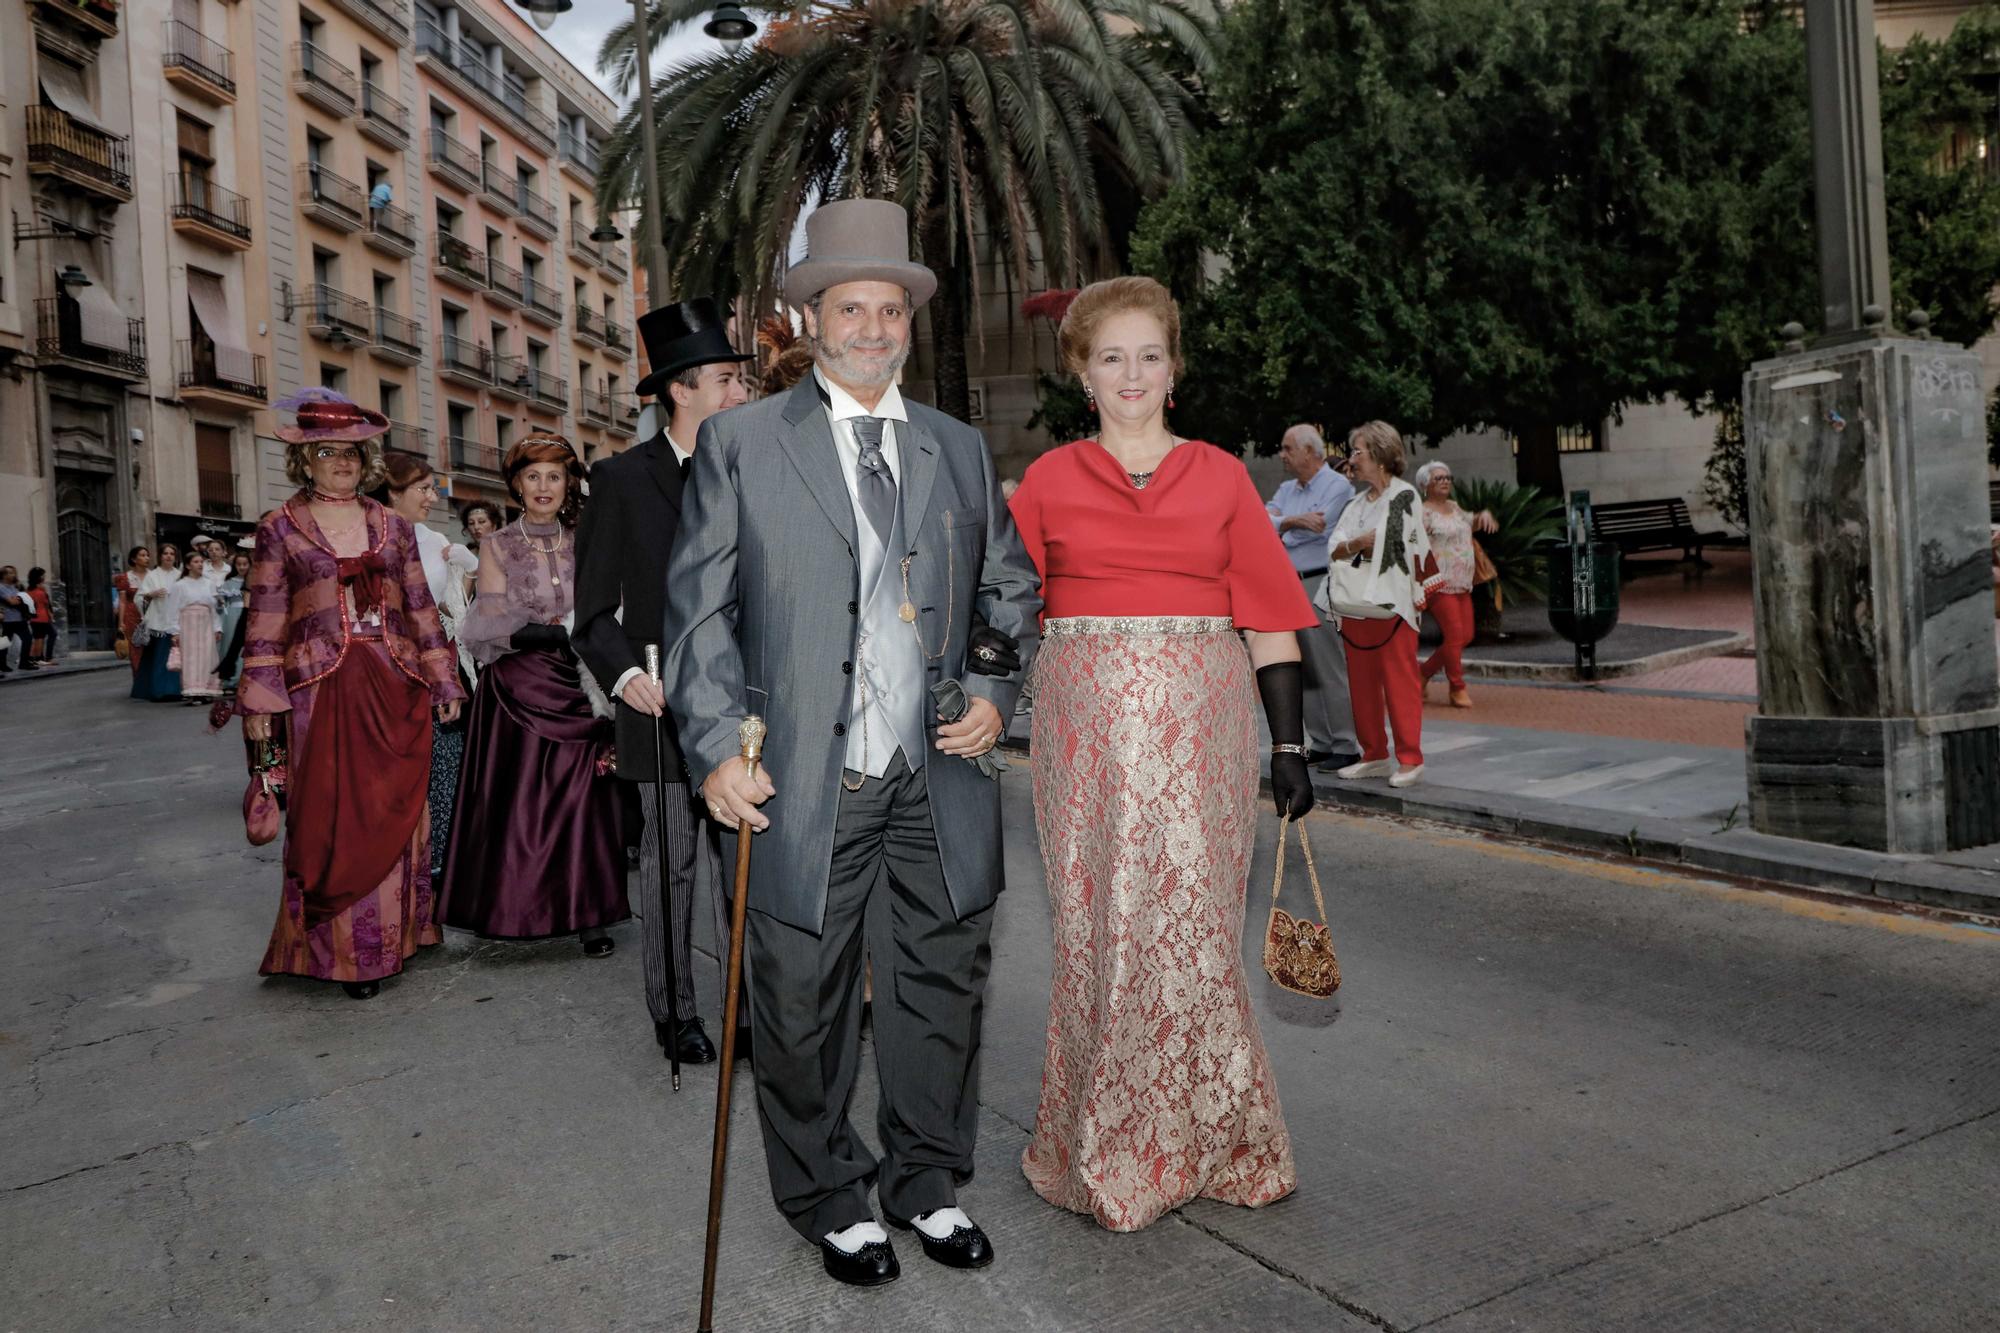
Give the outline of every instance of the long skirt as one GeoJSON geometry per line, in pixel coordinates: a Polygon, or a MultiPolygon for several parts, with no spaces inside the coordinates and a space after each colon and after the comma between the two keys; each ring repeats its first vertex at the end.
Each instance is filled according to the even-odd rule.
{"type": "Polygon", "coordinates": [[[432,829],[431,864],[434,880],[440,884],[450,845],[450,835],[465,747],[465,733],[462,726],[439,726],[434,733],[432,760],[428,786],[428,802],[432,829]]]}
{"type": "Polygon", "coordinates": [[[1295,1166],[1269,1060],[1252,1011],[1241,955],[1248,870],[1255,837],[1258,768],[1248,656],[1226,617],[1076,618],[1047,621],[1036,671],[1033,740],[1036,819],[1053,910],[1054,958],[1046,1053],[1034,1133],[1021,1165],[1037,1194],[1115,1231],[1136,1230],[1197,1196],[1254,1208],[1282,1198],[1296,1187],[1295,1166]]]}
{"type": "Polygon", "coordinates": [[[209,606],[191,603],[182,609],[179,619],[180,632],[182,693],[189,698],[213,698],[221,694],[221,685],[217,672],[218,654],[215,613],[209,606]]]}
{"type": "Polygon", "coordinates": [[[539,649],[510,652],[481,672],[471,708],[442,895],[442,923],[493,938],[526,939],[571,934],[629,919],[621,783],[609,769],[612,723],[593,716],[574,658],[539,649]]]}
{"type": "Polygon", "coordinates": [[[281,906],[260,971],[350,982],[373,980],[396,974],[419,947],[440,944],[429,865],[429,818],[424,796],[431,750],[430,694],[396,667],[380,640],[356,640],[333,674],[290,696],[289,778],[281,906]]]}
{"type": "Polygon", "coordinates": [[[174,642],[171,636],[156,633],[139,652],[140,660],[130,692],[130,698],[150,701],[173,702],[181,699],[181,674],[166,667],[174,642]]]}

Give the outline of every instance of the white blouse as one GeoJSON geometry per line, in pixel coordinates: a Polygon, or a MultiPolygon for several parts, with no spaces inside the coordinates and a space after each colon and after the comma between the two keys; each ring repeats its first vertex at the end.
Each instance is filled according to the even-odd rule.
{"type": "Polygon", "coordinates": [[[463,577],[478,574],[478,558],[465,546],[450,542],[444,535],[425,524],[416,524],[415,529],[420,555],[433,601],[441,607],[446,605],[449,582],[455,577],[462,581],[463,577]]]}
{"type": "Polygon", "coordinates": [[[177,631],[178,619],[176,610],[170,609],[167,593],[177,584],[183,581],[179,567],[169,570],[156,567],[148,572],[136,591],[141,604],[143,625],[150,633],[171,635],[177,631]],[[164,594],[147,601],[147,595],[154,593],[164,594]]]}

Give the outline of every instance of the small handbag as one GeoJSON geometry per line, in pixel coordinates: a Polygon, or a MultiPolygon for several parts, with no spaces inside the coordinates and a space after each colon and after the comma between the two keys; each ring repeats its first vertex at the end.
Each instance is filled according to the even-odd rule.
{"type": "Polygon", "coordinates": [[[1472,541],[1474,561],[1474,575],[1473,582],[1475,586],[1497,580],[1499,576],[1498,568],[1475,537],[1472,541]]]}
{"type": "Polygon", "coordinates": [[[176,638],[169,650],[165,666],[166,670],[170,672],[179,672],[182,667],[182,656],[180,646],[176,638]]]}
{"type": "Polygon", "coordinates": [[[1341,971],[1331,940],[1322,893],[1303,823],[1287,816],[1280,826],[1274,874],[1272,903],[1264,945],[1264,968],[1275,984],[1292,992],[1314,998],[1330,998],[1341,985],[1341,971]],[[1290,915],[1278,905],[1284,874],[1287,828],[1296,826],[1320,922],[1290,915]]]}
{"type": "Polygon", "coordinates": [[[266,845],[276,839],[280,830],[286,783],[285,751],[280,741],[271,740],[260,742],[245,742],[250,751],[250,776],[243,800],[243,814],[247,841],[254,846],[266,845]]]}

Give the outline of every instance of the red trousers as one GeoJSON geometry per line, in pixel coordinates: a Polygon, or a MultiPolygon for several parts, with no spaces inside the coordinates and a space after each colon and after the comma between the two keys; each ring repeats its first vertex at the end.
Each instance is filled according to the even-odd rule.
{"type": "Polygon", "coordinates": [[[1397,761],[1406,768],[1421,765],[1422,681],[1417,660],[1417,632],[1399,617],[1391,621],[1344,621],[1342,627],[1349,678],[1355,733],[1365,761],[1388,758],[1389,744],[1384,718],[1393,729],[1397,761]],[[1375,647],[1357,646],[1361,644],[1378,643],[1375,647]]]}
{"type": "Polygon", "coordinates": [[[1426,683],[1442,668],[1452,689],[1459,690],[1465,687],[1462,658],[1463,649],[1470,643],[1474,633],[1474,613],[1470,593],[1452,593],[1439,592],[1428,595],[1428,608],[1437,620],[1443,636],[1441,646],[1422,664],[1421,675],[1426,683]]]}

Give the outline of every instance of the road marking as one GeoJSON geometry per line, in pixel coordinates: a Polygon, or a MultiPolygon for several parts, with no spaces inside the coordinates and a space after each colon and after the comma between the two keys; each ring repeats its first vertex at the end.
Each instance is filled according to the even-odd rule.
{"type": "Polygon", "coordinates": [[[1698,759],[1678,756],[1666,756],[1647,760],[1583,770],[1563,777],[1533,780],[1520,787],[1521,793],[1543,799],[1562,800],[1589,791],[1597,791],[1614,784],[1646,781],[1695,766],[1703,761],[1698,759]]]}
{"type": "Polygon", "coordinates": [[[1864,926],[1913,937],[2000,944],[2000,929],[1969,921],[1947,921],[1898,913],[1895,904],[1846,903],[1800,896],[1778,890],[1748,888],[1699,877],[1697,873],[1597,860],[1584,855],[1551,851],[1529,845],[1509,843],[1432,824],[1416,825],[1375,816],[1363,817],[1318,807],[1307,817],[1353,825],[1390,838],[1473,849],[1511,862],[1655,890],[1692,890],[1721,901],[1750,906],[1775,907],[1793,916],[1839,925],[1864,926]]]}

